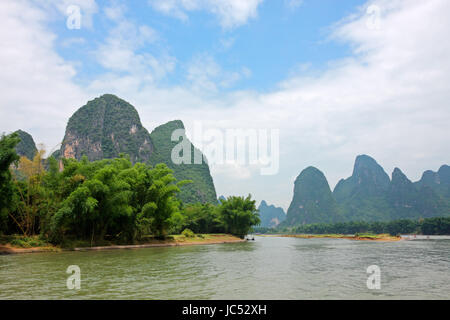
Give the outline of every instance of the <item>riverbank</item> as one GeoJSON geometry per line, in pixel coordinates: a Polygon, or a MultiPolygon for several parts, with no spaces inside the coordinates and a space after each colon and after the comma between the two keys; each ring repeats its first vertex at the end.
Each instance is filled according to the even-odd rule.
{"type": "Polygon", "coordinates": [[[197,245],[220,244],[228,243],[245,242],[246,240],[240,238],[232,235],[222,234],[200,234],[193,237],[187,237],[180,235],[173,235],[164,240],[152,239],[144,243],[121,245],[111,243],[107,245],[97,246],[78,246],[69,248],[67,247],[61,247],[48,244],[41,246],[23,248],[10,243],[0,244],[0,254],[15,254],[47,252],[76,251],[88,251],[92,250],[96,251],[103,250],[132,249],[159,247],[184,246],[191,245],[197,245]]]}
{"type": "Polygon", "coordinates": [[[271,236],[286,237],[303,238],[305,239],[322,238],[345,239],[361,241],[385,241],[389,242],[405,240],[400,236],[392,236],[388,234],[380,234],[376,235],[372,234],[358,234],[354,235],[330,234],[319,234],[315,235],[307,234],[291,234],[289,235],[273,235],[271,236]]]}

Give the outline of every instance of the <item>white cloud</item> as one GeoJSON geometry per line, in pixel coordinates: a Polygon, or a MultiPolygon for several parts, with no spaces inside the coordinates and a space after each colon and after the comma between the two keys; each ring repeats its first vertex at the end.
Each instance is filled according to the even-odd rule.
{"type": "Polygon", "coordinates": [[[230,72],[223,69],[215,60],[211,55],[205,53],[196,56],[189,64],[187,70],[187,79],[191,86],[191,90],[205,94],[206,93],[217,93],[219,89],[232,87],[234,85],[240,80],[251,76],[251,71],[247,68],[244,67],[238,71],[230,72]]]}
{"type": "MultiPolygon", "coordinates": [[[[93,26],[93,17],[98,11],[98,6],[95,0],[30,0],[28,5],[36,6],[42,8],[46,11],[47,16],[52,15],[53,17],[58,19],[63,18],[65,19],[68,15],[67,10],[70,6],[76,6],[80,8],[81,20],[81,28],[86,28],[91,29],[93,26]]],[[[24,10],[28,10],[25,7],[24,10]]]]}
{"type": "Polygon", "coordinates": [[[155,9],[165,14],[170,15],[185,21],[188,20],[188,12],[193,11],[204,10],[217,16],[222,27],[227,28],[231,28],[240,26],[246,23],[250,19],[257,17],[257,8],[262,2],[262,0],[248,0],[244,1],[240,0],[149,0],[149,4],[155,9]]]}
{"type": "Polygon", "coordinates": [[[1,131],[10,132],[20,128],[33,134],[37,142],[44,142],[49,150],[62,140],[64,133],[64,129],[68,114],[75,111],[87,98],[83,91],[72,82],[76,72],[72,65],[68,63],[55,53],[54,45],[55,36],[45,28],[47,17],[45,12],[33,6],[28,1],[19,0],[15,1],[0,1],[0,41],[2,45],[0,52],[0,63],[2,71],[0,73],[0,123],[1,131]]]}
{"type": "MultiPolygon", "coordinates": [[[[111,73],[100,77],[109,81],[112,76],[133,76],[138,82],[153,82],[163,78],[175,68],[176,60],[167,54],[163,53],[157,57],[144,49],[150,46],[156,44],[159,39],[157,32],[153,29],[145,25],[138,25],[126,19],[123,15],[127,8],[114,6],[106,8],[106,15],[115,22],[115,26],[110,31],[104,42],[95,50],[95,53],[98,63],[111,73]]],[[[99,81],[95,81],[95,85],[99,85],[99,81]]]]}
{"type": "Polygon", "coordinates": [[[300,7],[303,3],[303,0],[285,0],[285,5],[290,9],[296,9],[300,7]]]}

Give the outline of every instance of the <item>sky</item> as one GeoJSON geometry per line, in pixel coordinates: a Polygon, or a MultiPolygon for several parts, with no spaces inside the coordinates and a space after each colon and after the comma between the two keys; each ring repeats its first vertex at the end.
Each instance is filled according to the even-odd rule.
{"type": "Polygon", "coordinates": [[[2,0],[0,6],[0,132],[8,133],[20,129],[27,131],[50,152],[56,149],[63,138],[66,124],[70,116],[88,101],[105,93],[115,94],[135,106],[145,127],[150,131],[160,124],[176,119],[184,121],[189,136],[197,122],[207,128],[280,130],[280,165],[277,174],[261,175],[258,166],[230,164],[212,165],[211,170],[218,195],[252,195],[258,202],[262,200],[287,209],[292,198],[293,182],[305,167],[314,166],[323,171],[332,189],[340,179],[351,175],[355,156],[366,153],[376,159],[389,175],[397,166],[413,181],[419,180],[424,170],[435,170],[450,162],[449,124],[450,120],[450,2],[446,0],[376,0],[372,1],[298,0],[132,0],[128,1],[84,0],[2,0]]]}

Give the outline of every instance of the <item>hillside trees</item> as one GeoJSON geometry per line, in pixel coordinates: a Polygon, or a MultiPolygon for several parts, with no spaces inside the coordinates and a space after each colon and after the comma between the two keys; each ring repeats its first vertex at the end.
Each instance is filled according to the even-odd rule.
{"type": "Polygon", "coordinates": [[[15,147],[20,141],[17,133],[9,135],[2,135],[0,138],[0,232],[4,231],[7,227],[7,221],[8,215],[13,209],[14,203],[14,199],[16,196],[14,185],[12,179],[12,175],[9,167],[14,163],[18,164],[19,158],[16,152],[15,147]]]}

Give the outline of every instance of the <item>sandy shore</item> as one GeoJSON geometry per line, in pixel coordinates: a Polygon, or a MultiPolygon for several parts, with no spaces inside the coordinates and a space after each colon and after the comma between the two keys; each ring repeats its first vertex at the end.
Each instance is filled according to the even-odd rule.
{"type": "Polygon", "coordinates": [[[242,242],[247,241],[231,235],[205,235],[205,238],[198,237],[182,239],[178,238],[167,240],[154,241],[150,243],[130,245],[114,245],[102,246],[69,248],[71,249],[61,248],[55,246],[24,248],[14,247],[8,244],[6,245],[0,245],[0,254],[12,254],[35,253],[50,252],[73,251],[95,251],[106,250],[129,249],[149,248],[156,247],[169,247],[180,246],[199,245],[218,244],[242,242]]]}
{"type": "Polygon", "coordinates": [[[341,239],[345,239],[361,241],[381,241],[388,242],[401,241],[405,239],[400,236],[393,236],[385,234],[373,236],[360,236],[338,235],[309,235],[299,234],[297,235],[276,235],[274,236],[287,237],[302,238],[307,239],[320,238],[341,239]]]}

